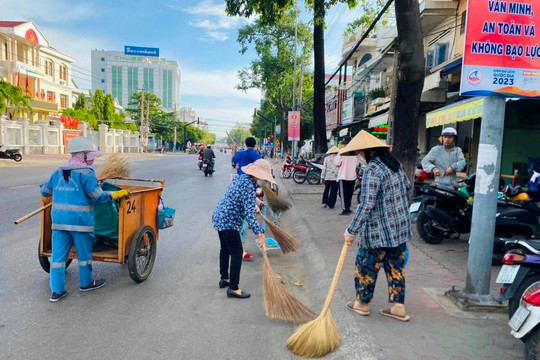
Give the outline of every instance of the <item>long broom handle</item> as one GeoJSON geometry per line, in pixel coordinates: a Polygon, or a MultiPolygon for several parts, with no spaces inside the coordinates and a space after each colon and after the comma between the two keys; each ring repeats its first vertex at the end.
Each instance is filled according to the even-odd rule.
{"type": "Polygon", "coordinates": [[[52,202],[48,204],[39,208],[28,214],[20,218],[13,223],[18,224],[34,216],[42,211],[46,209],[52,205],[52,202]]]}
{"type": "Polygon", "coordinates": [[[334,275],[325,303],[320,316],[324,316],[328,311],[330,307],[333,297],[339,281],[340,276],[345,260],[349,245],[345,243],[342,249],[334,275]]]}

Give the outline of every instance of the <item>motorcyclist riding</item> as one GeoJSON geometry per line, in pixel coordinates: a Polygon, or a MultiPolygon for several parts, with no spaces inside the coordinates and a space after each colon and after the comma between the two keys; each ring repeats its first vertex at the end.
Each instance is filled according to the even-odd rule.
{"type": "Polygon", "coordinates": [[[208,161],[210,168],[210,169],[213,173],[214,169],[214,158],[216,157],[210,145],[209,144],[205,150],[204,150],[202,154],[203,159],[203,163],[206,159],[208,161]]]}

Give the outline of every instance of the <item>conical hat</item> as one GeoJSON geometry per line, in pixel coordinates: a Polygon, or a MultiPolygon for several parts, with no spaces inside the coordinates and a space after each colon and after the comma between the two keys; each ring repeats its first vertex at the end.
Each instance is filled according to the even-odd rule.
{"type": "Polygon", "coordinates": [[[336,146],[332,146],[326,153],[327,155],[332,154],[337,154],[339,152],[339,148],[336,146]]]}
{"type": "Polygon", "coordinates": [[[379,148],[390,148],[390,146],[386,144],[382,141],[365,130],[361,130],[347,145],[339,151],[339,154],[344,156],[351,155],[357,155],[360,151],[368,149],[379,148]]]}

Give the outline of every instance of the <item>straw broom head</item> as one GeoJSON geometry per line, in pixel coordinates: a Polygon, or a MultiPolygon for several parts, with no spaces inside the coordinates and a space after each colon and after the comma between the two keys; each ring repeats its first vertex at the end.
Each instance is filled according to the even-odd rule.
{"type": "Polygon", "coordinates": [[[268,203],[273,212],[283,212],[287,210],[291,207],[290,203],[289,203],[273,191],[270,187],[265,184],[262,187],[265,196],[268,203]]]}
{"type": "Polygon", "coordinates": [[[342,249],[330,288],[323,308],[320,315],[314,320],[301,326],[297,330],[287,341],[287,347],[297,355],[310,358],[317,357],[321,357],[332,351],[340,344],[341,340],[338,333],[330,311],[329,311],[332,299],[337,286],[346,255],[349,246],[345,243],[342,249]]]}
{"type": "Polygon", "coordinates": [[[340,345],[341,339],[338,333],[330,311],[325,314],[321,314],[315,319],[299,327],[297,331],[287,340],[287,347],[296,355],[308,358],[312,358],[321,357],[332,351],[340,345]]]}
{"type": "Polygon", "coordinates": [[[283,253],[294,252],[297,250],[299,246],[296,240],[292,236],[288,234],[283,230],[263,215],[259,214],[265,221],[268,227],[273,234],[275,239],[278,243],[283,253]]]}
{"type": "Polygon", "coordinates": [[[270,318],[280,319],[298,324],[302,324],[315,318],[316,314],[289,293],[284,287],[276,276],[270,264],[266,249],[263,249],[263,280],[264,306],[266,315],[270,318]]]}
{"type": "Polygon", "coordinates": [[[131,175],[131,170],[128,162],[126,158],[121,157],[117,152],[108,156],[104,164],[101,168],[99,172],[97,177],[101,180],[111,178],[129,178],[131,175]]]}

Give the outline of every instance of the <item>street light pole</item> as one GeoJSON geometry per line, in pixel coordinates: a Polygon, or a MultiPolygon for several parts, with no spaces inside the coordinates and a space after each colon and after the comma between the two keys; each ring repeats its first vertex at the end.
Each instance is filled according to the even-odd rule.
{"type": "Polygon", "coordinates": [[[184,126],[184,139],[183,139],[185,143],[186,148],[187,147],[186,134],[186,130],[187,126],[188,126],[196,122],[199,123],[199,118],[198,116],[197,120],[194,121],[186,124],[184,126]]]}

